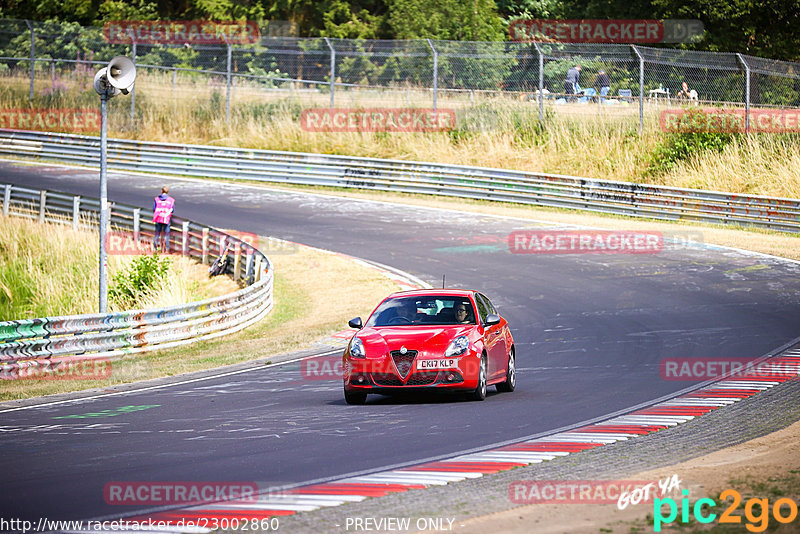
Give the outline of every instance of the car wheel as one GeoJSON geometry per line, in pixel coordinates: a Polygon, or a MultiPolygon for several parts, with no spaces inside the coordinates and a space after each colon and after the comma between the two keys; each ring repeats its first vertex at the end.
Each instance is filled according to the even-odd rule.
{"type": "Polygon", "coordinates": [[[487,382],[486,359],[487,358],[483,357],[481,359],[479,372],[478,383],[476,389],[469,393],[470,400],[478,401],[482,401],[486,398],[487,392],[487,382]]]}
{"type": "Polygon", "coordinates": [[[496,385],[497,392],[514,392],[516,380],[515,365],[515,355],[513,347],[509,352],[506,379],[505,381],[496,385]]]}
{"type": "Polygon", "coordinates": [[[357,392],[350,392],[345,389],[344,394],[346,403],[350,405],[364,405],[366,401],[367,397],[367,393],[357,392]]]}

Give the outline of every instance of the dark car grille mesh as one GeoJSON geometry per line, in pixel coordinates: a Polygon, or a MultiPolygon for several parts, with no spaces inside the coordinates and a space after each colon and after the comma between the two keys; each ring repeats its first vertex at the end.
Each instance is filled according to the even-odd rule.
{"type": "Polygon", "coordinates": [[[392,374],[378,373],[373,373],[372,378],[375,384],[381,386],[402,386],[403,382],[396,376],[392,374]]]}
{"type": "Polygon", "coordinates": [[[412,386],[416,386],[427,385],[431,384],[435,381],[438,374],[438,370],[433,372],[425,372],[413,374],[407,381],[406,385],[412,386]]]}
{"type": "Polygon", "coordinates": [[[413,367],[413,362],[417,354],[417,351],[407,351],[404,355],[399,351],[392,351],[391,356],[394,362],[396,368],[402,378],[406,378],[412,369],[413,367]]]}

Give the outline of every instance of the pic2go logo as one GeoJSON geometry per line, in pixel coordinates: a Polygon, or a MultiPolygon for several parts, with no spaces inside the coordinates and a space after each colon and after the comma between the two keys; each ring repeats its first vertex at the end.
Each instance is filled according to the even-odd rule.
{"type": "MultiPolygon", "coordinates": [[[[780,523],[785,524],[790,523],[797,518],[798,511],[797,504],[789,498],[779,498],[770,509],[769,498],[751,498],[745,503],[744,512],[744,517],[748,522],[745,526],[749,532],[763,532],[768,528],[770,519],[770,511],[773,518],[780,523]]],[[[690,522],[690,511],[696,521],[703,524],[711,523],[717,519],[717,514],[711,511],[717,506],[717,502],[709,498],[702,498],[696,501],[692,507],[689,501],[689,490],[682,490],[683,496],[680,507],[680,522],[685,524],[690,522]]],[[[662,525],[673,523],[678,517],[678,503],[672,498],[656,498],[653,503],[654,531],[661,532],[662,525]],[[669,511],[664,516],[665,507],[669,511]]],[[[732,502],[719,517],[719,523],[739,524],[743,523],[741,515],[734,515],[733,512],[739,508],[742,498],[738,490],[728,489],[720,493],[720,500],[725,501],[731,498],[732,502]]]]}

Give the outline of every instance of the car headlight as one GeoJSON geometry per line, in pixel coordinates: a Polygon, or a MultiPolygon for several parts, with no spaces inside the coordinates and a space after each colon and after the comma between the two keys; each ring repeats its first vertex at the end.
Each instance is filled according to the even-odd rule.
{"type": "Polygon", "coordinates": [[[354,336],[351,341],[349,345],[349,350],[351,357],[356,358],[365,358],[365,351],[363,343],[359,338],[354,336]]]}
{"type": "Polygon", "coordinates": [[[469,345],[469,341],[466,335],[462,335],[457,337],[452,341],[448,347],[445,352],[445,357],[456,356],[465,353],[469,345]]]}

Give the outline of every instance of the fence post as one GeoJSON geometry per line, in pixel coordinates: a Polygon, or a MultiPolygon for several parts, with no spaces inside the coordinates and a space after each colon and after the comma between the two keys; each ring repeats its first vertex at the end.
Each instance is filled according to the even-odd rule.
{"type": "Polygon", "coordinates": [[[237,241],[234,248],[234,258],[233,275],[234,281],[238,281],[241,277],[240,275],[241,259],[241,242],[237,241]]]}
{"type": "Polygon", "coordinates": [[[543,93],[544,87],[543,64],[543,55],[539,47],[538,43],[534,42],[534,46],[536,49],[538,55],[539,75],[539,117],[540,125],[543,121],[544,116],[543,107],[543,93]]]}
{"type": "Polygon", "coordinates": [[[51,60],[51,84],[55,84],[55,59],[51,60]]]}
{"type": "Polygon", "coordinates": [[[334,94],[335,90],[335,77],[336,73],[335,66],[335,55],[336,57],[335,49],[332,45],[329,38],[325,37],[325,41],[330,51],[331,56],[330,65],[330,107],[332,110],[335,106],[335,98],[334,94]]]}
{"type": "Polygon", "coordinates": [[[173,95],[176,86],[176,82],[177,68],[173,68],[172,83],[173,95]]]}
{"type": "Polygon", "coordinates": [[[206,226],[202,230],[202,240],[201,244],[202,252],[202,259],[201,264],[208,264],[208,248],[209,230],[206,226]]]}
{"type": "Polygon", "coordinates": [[[227,55],[227,61],[226,102],[226,124],[230,124],[230,107],[231,85],[232,51],[231,43],[227,43],[227,39],[226,37],[227,55]]]}
{"type": "Polygon", "coordinates": [[[250,285],[254,282],[253,270],[254,266],[254,250],[252,247],[248,247],[248,255],[246,267],[246,272],[245,279],[247,284],[250,285]]]}
{"type": "Polygon", "coordinates": [[[11,184],[6,184],[5,187],[3,202],[3,209],[2,207],[4,217],[8,217],[10,209],[10,201],[12,186],[11,184]]]}
{"type": "Polygon", "coordinates": [[[642,133],[643,131],[643,118],[644,96],[643,94],[644,90],[644,58],[640,53],[635,45],[630,45],[639,60],[639,132],[642,133]]]}
{"type": "Polygon", "coordinates": [[[73,196],[73,203],[72,222],[73,230],[77,231],[79,227],[80,206],[80,202],[81,196],[73,196]]]}
{"type": "Polygon", "coordinates": [[[32,101],[34,94],[35,58],[35,30],[33,25],[31,21],[26,19],[26,23],[30,30],[31,35],[30,50],[30,81],[29,100],[32,101]]]}
{"type": "Polygon", "coordinates": [[[745,133],[750,133],[750,98],[751,76],[751,72],[749,66],[742,55],[740,53],[736,53],[737,58],[744,68],[745,72],[745,133]]]}
{"type": "Polygon", "coordinates": [[[432,51],[433,57],[433,70],[432,74],[433,78],[433,109],[436,110],[437,108],[438,86],[438,52],[435,48],[431,40],[428,37],[427,41],[432,51]]]}
{"type": "Polygon", "coordinates": [[[133,237],[138,249],[138,244],[140,240],[140,215],[141,209],[136,207],[133,211],[133,237]]]}
{"type": "Polygon", "coordinates": [[[261,257],[260,255],[255,258],[254,273],[254,278],[253,283],[260,281],[262,274],[262,270],[261,266],[262,262],[261,257]]]}
{"type": "Polygon", "coordinates": [[[182,221],[182,255],[188,255],[189,249],[189,237],[188,233],[189,229],[189,221],[182,221]]]}
{"type": "Polygon", "coordinates": [[[46,190],[41,190],[40,193],[39,219],[39,223],[45,223],[45,218],[46,202],[47,194],[46,190]]]}

